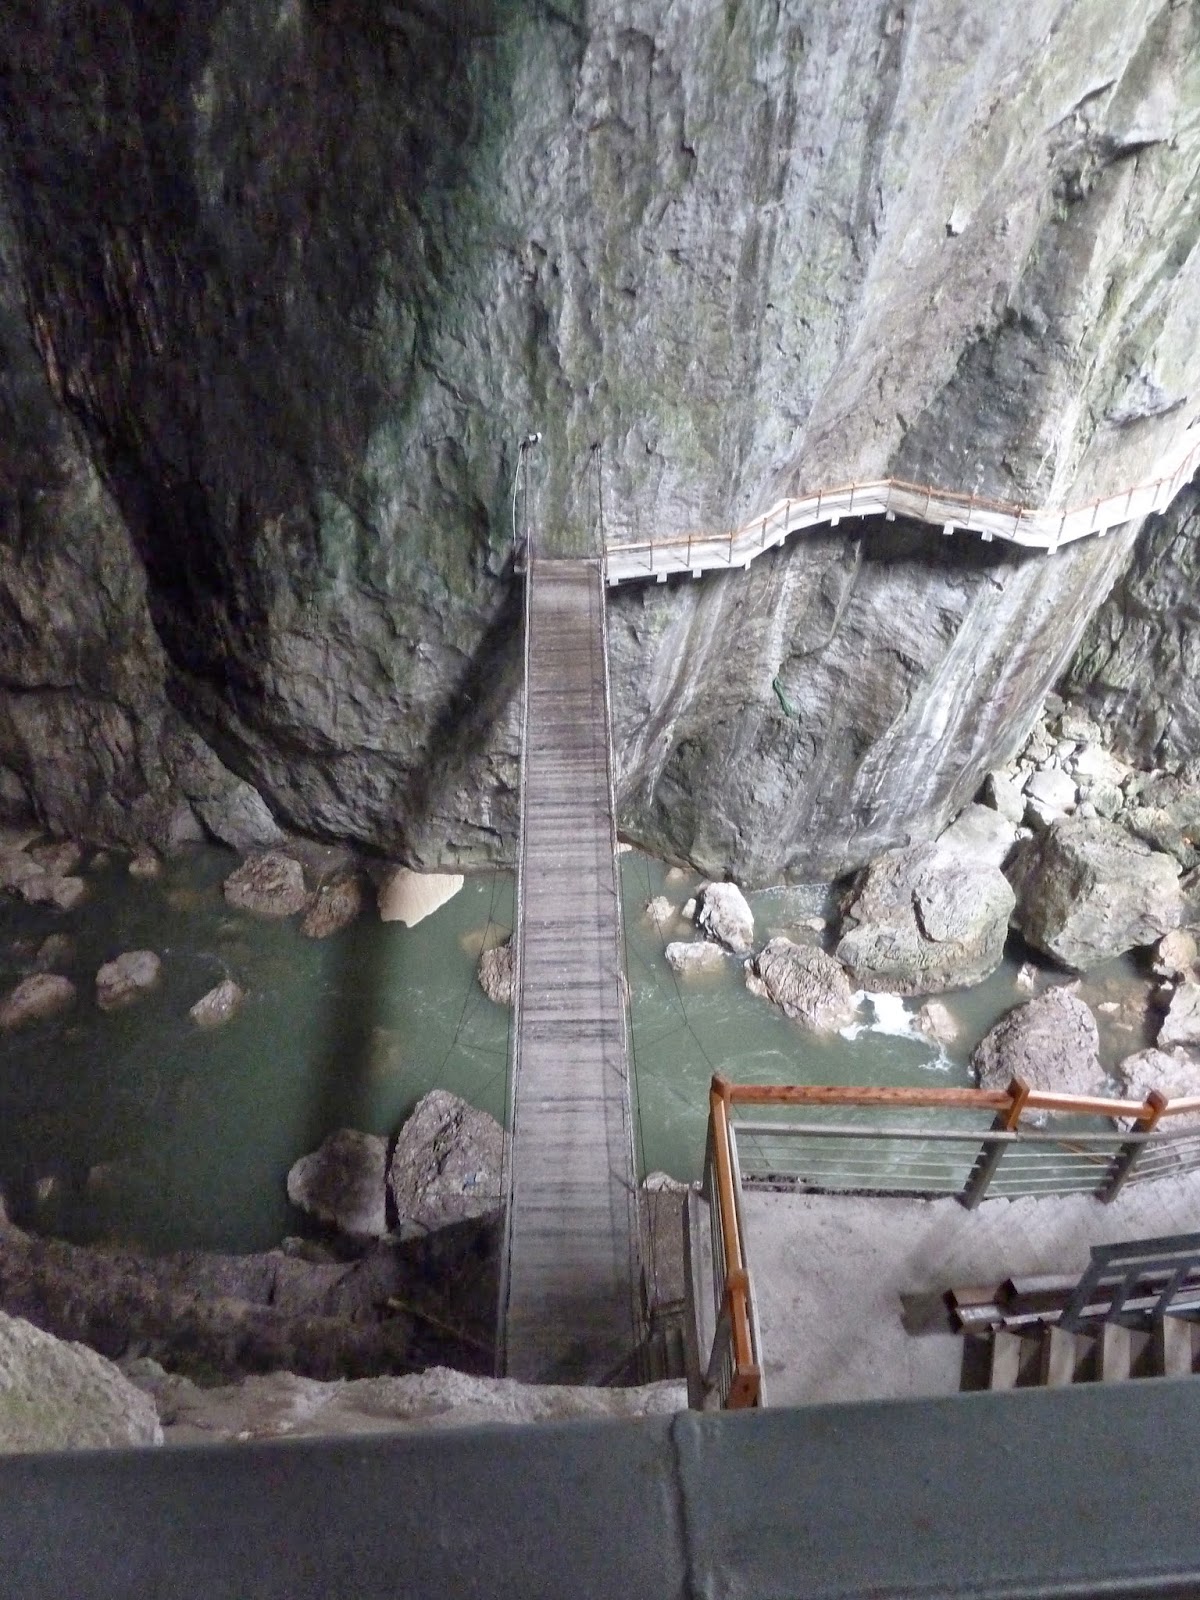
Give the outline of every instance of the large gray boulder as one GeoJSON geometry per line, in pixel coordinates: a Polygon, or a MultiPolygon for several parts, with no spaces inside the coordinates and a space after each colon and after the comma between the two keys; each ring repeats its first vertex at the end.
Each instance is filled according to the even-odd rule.
{"type": "MultiPolygon", "coordinates": [[[[1116,1067],[1114,1074],[1123,1094],[1130,1099],[1145,1101],[1151,1091],[1157,1090],[1171,1100],[1200,1097],[1200,1064],[1195,1057],[1180,1049],[1169,1051],[1160,1047],[1141,1050],[1127,1057],[1116,1067]]],[[[1200,1125],[1200,1113],[1185,1113],[1165,1119],[1163,1126],[1168,1129],[1200,1125]]]]}
{"type": "Polygon", "coordinates": [[[383,1138],[351,1129],[340,1129],[329,1135],[317,1150],[298,1159],[288,1173],[287,1190],[289,1201],[314,1217],[348,1235],[363,1237],[381,1237],[388,1232],[386,1209],[387,1145],[383,1138]]]}
{"type": "Polygon", "coordinates": [[[665,959],[675,972],[685,976],[720,971],[725,967],[729,958],[727,952],[720,946],[707,939],[689,941],[674,941],[667,944],[664,950],[665,959]]]}
{"type": "Polygon", "coordinates": [[[850,1021],[855,1009],[851,987],[843,967],[834,957],[815,947],[797,944],[783,936],[771,939],[758,955],[745,964],[747,989],[781,1007],[787,1015],[815,1030],[832,1031],[850,1021]]]}
{"type": "Polygon", "coordinates": [[[81,1344],[64,1342],[23,1320],[0,1313],[0,1452],[46,1451],[161,1444],[163,1435],[153,1400],[128,1381],[113,1364],[81,1344]]]}
{"type": "Polygon", "coordinates": [[[1171,998],[1167,1012],[1160,1026],[1157,1037],[1159,1049],[1168,1050],[1176,1046],[1200,1046],[1200,983],[1187,981],[1179,984],[1171,998]]]}
{"type": "Polygon", "coordinates": [[[123,953],[113,960],[102,965],[96,975],[96,998],[99,1008],[106,1011],[121,1009],[135,1003],[158,985],[161,975],[161,959],[152,951],[138,950],[123,953]]]}
{"type": "Polygon", "coordinates": [[[75,985],[65,976],[49,973],[35,973],[21,981],[0,1004],[0,1029],[7,1030],[57,1015],[70,1008],[76,997],[75,985]]]}
{"type": "Polygon", "coordinates": [[[979,982],[994,970],[1002,958],[1014,896],[997,860],[1001,848],[997,825],[1006,830],[1010,842],[1013,830],[996,812],[986,811],[988,848],[976,850],[966,829],[956,835],[952,829],[938,841],[891,852],[875,860],[858,879],[845,911],[836,956],[862,988],[906,994],[925,994],[979,982]]]}
{"type": "MultiPolygon", "coordinates": [[[[1099,1041],[1095,1018],[1087,1005],[1067,988],[1056,986],[1006,1013],[984,1037],[973,1054],[971,1065],[981,1089],[996,1091],[1006,1090],[1014,1076],[1022,1078],[1032,1089],[1063,1094],[1089,1094],[1103,1091],[1104,1073],[1099,1058],[1099,1041]]],[[[1045,1120],[1035,1115],[1025,1120],[1045,1120]]]]}
{"type": "Polygon", "coordinates": [[[431,1230],[451,1223],[497,1211],[502,1203],[501,1186],[509,1139],[495,1119],[447,1091],[435,1089],[422,1098],[401,1130],[391,1160],[388,1183],[399,1219],[431,1230]]]}
{"type": "Polygon", "coordinates": [[[754,938],[754,919],[752,910],[741,891],[735,884],[726,882],[701,884],[696,895],[695,925],[710,938],[736,954],[747,955],[751,952],[754,938]]]}
{"type": "Polygon", "coordinates": [[[1014,922],[1029,943],[1069,969],[1083,970],[1135,947],[1151,944],[1180,922],[1183,908],[1176,860],[1136,839],[1114,824],[1101,820],[1064,819],[1056,822],[1024,848],[1010,871],[1017,902],[1014,922]]]}
{"type": "Polygon", "coordinates": [[[511,1006],[513,1002],[515,974],[512,936],[501,944],[482,951],[479,959],[477,971],[478,980],[483,991],[492,1002],[499,1005],[511,1006]]]}
{"type": "Polygon", "coordinates": [[[267,851],[247,858],[224,882],[223,890],[226,901],[232,906],[266,917],[282,919],[306,910],[309,899],[300,862],[280,851],[267,851]]]}

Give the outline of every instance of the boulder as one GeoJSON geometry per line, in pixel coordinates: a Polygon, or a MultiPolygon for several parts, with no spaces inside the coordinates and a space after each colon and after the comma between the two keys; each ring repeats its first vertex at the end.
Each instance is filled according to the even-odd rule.
{"type": "Polygon", "coordinates": [[[87,885],[82,878],[71,876],[59,876],[39,870],[31,876],[25,877],[19,885],[19,894],[28,904],[49,906],[62,910],[72,910],[87,897],[87,885]]]}
{"type": "Polygon", "coordinates": [[[1134,805],[1129,806],[1122,819],[1129,831],[1152,847],[1172,855],[1183,869],[1188,870],[1200,864],[1200,789],[1177,775],[1158,774],[1143,785],[1134,805]]]}
{"type": "MultiPolygon", "coordinates": [[[[1067,988],[1056,986],[1011,1010],[996,1023],[978,1045],[970,1061],[980,1089],[1005,1091],[1014,1075],[1022,1078],[1030,1087],[1041,1091],[1072,1094],[1103,1092],[1104,1074],[1099,1058],[1099,1039],[1095,1020],[1089,1006],[1067,988]]],[[[1035,1115],[1026,1120],[1045,1120],[1035,1115]]]]}
{"type": "Polygon", "coordinates": [[[43,871],[24,850],[9,849],[0,849],[0,889],[16,891],[28,879],[43,876],[43,871]]]}
{"type": "Polygon", "coordinates": [[[942,1046],[948,1046],[957,1042],[961,1031],[958,1023],[949,1010],[941,1001],[931,1000],[922,1005],[916,1016],[916,1027],[929,1041],[942,1046]]]}
{"type": "Polygon", "coordinates": [[[495,1119],[447,1091],[435,1089],[423,1097],[401,1129],[391,1161],[388,1183],[399,1219],[431,1230],[452,1223],[498,1211],[502,1204],[502,1176],[510,1140],[495,1119]]]}
{"type": "Polygon", "coordinates": [[[904,848],[876,859],[858,879],[844,913],[836,954],[858,985],[869,990],[908,994],[925,994],[979,982],[995,969],[1002,959],[1014,894],[999,867],[970,854],[963,833],[951,839],[904,848]]]}
{"type": "Polygon", "coordinates": [[[287,1195],[292,1204],[345,1234],[360,1237],[381,1237],[389,1231],[386,1212],[387,1142],[383,1138],[351,1129],[339,1129],[324,1140],[317,1150],[298,1159],[287,1174],[287,1195]]]}
{"type": "Polygon", "coordinates": [[[1110,822],[1062,819],[1023,848],[1010,871],[1017,902],[1014,922],[1029,943],[1069,969],[1082,970],[1135,947],[1153,943],[1180,922],[1183,910],[1176,863],[1170,856],[1154,851],[1110,822]]]}
{"type": "Polygon", "coordinates": [[[854,1015],[855,1008],[852,991],[844,969],[834,957],[815,947],[796,944],[784,937],[772,938],[756,957],[745,963],[746,985],[750,991],[779,1005],[787,1015],[815,1030],[832,1031],[848,1023],[854,1015]]]}
{"type": "Polygon", "coordinates": [[[23,979],[0,1004],[0,1029],[8,1030],[60,1014],[72,1005],[76,997],[75,985],[66,977],[41,971],[23,979]]]}
{"type": "Polygon", "coordinates": [[[73,964],[76,954],[76,947],[74,939],[65,933],[55,933],[46,937],[37,948],[35,959],[37,970],[41,972],[48,972],[73,964]]]}
{"type": "Polygon", "coordinates": [[[157,985],[161,975],[161,960],[151,951],[139,950],[124,953],[101,967],[96,975],[96,1000],[101,1010],[110,1011],[125,1007],[136,1002],[157,985]]]}
{"type": "MultiPolygon", "coordinates": [[[[1125,1097],[1144,1102],[1152,1091],[1157,1090],[1171,1100],[1200,1096],[1200,1062],[1182,1050],[1167,1051],[1159,1047],[1139,1051],[1127,1057],[1115,1068],[1114,1075],[1125,1097]]],[[[1163,1125],[1169,1129],[1200,1125],[1200,1113],[1184,1113],[1168,1118],[1163,1125]]]]}
{"type": "Polygon", "coordinates": [[[685,975],[722,970],[728,961],[727,953],[718,945],[709,940],[678,941],[667,944],[664,953],[668,964],[678,973],[685,975]]]}
{"type": "Polygon", "coordinates": [[[341,931],[355,921],[361,913],[364,901],[363,887],[360,878],[347,874],[321,886],[313,897],[302,922],[300,931],[306,937],[317,939],[327,938],[341,931]]]}
{"type": "Polygon", "coordinates": [[[661,930],[670,925],[676,915],[675,907],[666,896],[657,896],[648,901],[644,909],[645,916],[652,924],[661,930]]]}
{"type": "Polygon", "coordinates": [[[936,846],[939,859],[948,861],[955,859],[974,865],[984,864],[998,868],[1002,866],[1012,851],[1020,819],[1013,820],[989,807],[972,803],[963,808],[950,826],[940,835],[936,846]]]}
{"type": "Polygon", "coordinates": [[[240,1007],[245,998],[245,991],[233,979],[227,978],[203,995],[189,1010],[188,1015],[197,1026],[210,1028],[222,1025],[230,1020],[240,1007]]]}
{"type": "Polygon", "coordinates": [[[0,1453],[67,1450],[161,1444],[163,1435],[153,1400],[128,1381],[113,1364],[81,1344],[64,1342],[23,1320],[0,1313],[0,1453]]]}
{"type": "Polygon", "coordinates": [[[1200,983],[1193,981],[1181,982],[1171,999],[1169,1007],[1159,1029],[1156,1042],[1160,1050],[1168,1050],[1176,1046],[1200,1046],[1200,983]]]}
{"type": "Polygon", "coordinates": [[[1173,980],[1193,977],[1200,955],[1195,932],[1189,929],[1177,928],[1165,934],[1156,947],[1153,968],[1156,975],[1173,980]]]}
{"type": "Polygon", "coordinates": [[[83,846],[73,841],[61,840],[29,847],[28,856],[48,875],[54,877],[64,877],[74,874],[82,862],[84,854],[83,846]]]}
{"type": "Polygon", "coordinates": [[[1014,825],[1018,825],[1024,820],[1025,800],[1020,784],[1006,773],[996,771],[989,774],[985,782],[983,792],[985,803],[1014,825]]]}
{"type": "Polygon", "coordinates": [[[406,868],[400,868],[391,873],[378,889],[378,904],[380,917],[383,922],[398,921],[409,927],[415,926],[438,909],[461,890],[465,879],[459,874],[419,873],[406,868]]]}
{"type": "Polygon", "coordinates": [[[513,1004],[514,981],[514,971],[512,942],[511,937],[502,944],[481,952],[477,970],[478,980],[486,996],[496,1004],[509,1006],[513,1004]]]}
{"type": "Polygon", "coordinates": [[[145,880],[154,879],[160,876],[162,871],[162,861],[153,849],[144,846],[134,854],[128,864],[128,873],[132,878],[145,880]]]}
{"type": "Polygon", "coordinates": [[[280,851],[269,851],[249,856],[224,882],[223,891],[227,904],[269,918],[286,918],[304,911],[309,899],[300,862],[280,851]]]}
{"type": "Polygon", "coordinates": [[[1029,800],[1037,802],[1049,811],[1064,814],[1074,807],[1077,797],[1077,788],[1075,780],[1059,769],[1043,769],[1034,773],[1025,785],[1025,793],[1029,800]]]}
{"type": "Polygon", "coordinates": [[[741,891],[734,883],[714,882],[701,885],[697,891],[694,923],[709,937],[738,955],[750,955],[754,937],[754,923],[753,912],[741,891]]]}

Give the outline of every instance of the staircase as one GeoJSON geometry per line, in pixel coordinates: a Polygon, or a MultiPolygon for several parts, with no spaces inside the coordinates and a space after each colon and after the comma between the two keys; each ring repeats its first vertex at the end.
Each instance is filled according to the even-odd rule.
{"type": "Polygon", "coordinates": [[[1143,1377],[1187,1377],[1195,1373],[1200,1352],[1200,1324],[1190,1318],[1168,1314],[1144,1330],[1107,1322],[1088,1332],[1075,1332],[1051,1323],[1019,1331],[999,1327],[990,1336],[987,1388],[997,1390],[1030,1387],[1060,1387],[1079,1382],[1118,1382],[1143,1377]]]}

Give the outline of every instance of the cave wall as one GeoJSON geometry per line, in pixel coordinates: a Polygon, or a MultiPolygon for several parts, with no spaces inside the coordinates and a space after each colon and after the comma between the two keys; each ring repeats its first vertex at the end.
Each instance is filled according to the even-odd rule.
{"type": "MultiPolygon", "coordinates": [[[[1200,279],[1194,188],[1200,163],[1200,21],[1194,5],[1080,0],[987,9],[969,0],[558,0],[141,0],[13,0],[0,53],[0,196],[12,225],[5,242],[3,523],[0,604],[24,631],[0,670],[0,762],[46,820],[100,837],[185,832],[198,812],[180,738],[268,829],[259,800],[283,825],[427,862],[501,855],[511,848],[516,774],[519,597],[509,566],[516,443],[529,428],[543,432],[520,513],[557,549],[731,525],[786,491],[888,472],[1030,501],[1068,503],[1146,477],[1193,419],[1200,279]]],[[[665,850],[756,878],[845,869],[879,847],[929,830],[1020,737],[1120,565],[1133,530],[1045,559],[1000,555],[900,525],[807,534],[742,577],[617,596],[611,612],[623,823],[665,850]]]]}

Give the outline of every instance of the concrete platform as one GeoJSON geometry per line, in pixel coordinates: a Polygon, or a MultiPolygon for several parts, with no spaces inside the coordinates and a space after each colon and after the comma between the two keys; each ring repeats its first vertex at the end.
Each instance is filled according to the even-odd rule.
{"type": "Polygon", "coordinates": [[[948,1287],[1000,1282],[1007,1276],[1083,1272],[1092,1245],[1200,1230],[1200,1173],[1128,1187],[1110,1206],[1086,1196],[988,1201],[972,1213],[951,1199],[919,1200],[745,1192],[746,1249],[761,1323],[766,1400],[771,1407],[848,1400],[949,1395],[960,1388],[962,1339],[944,1328],[933,1299],[948,1287]]]}

